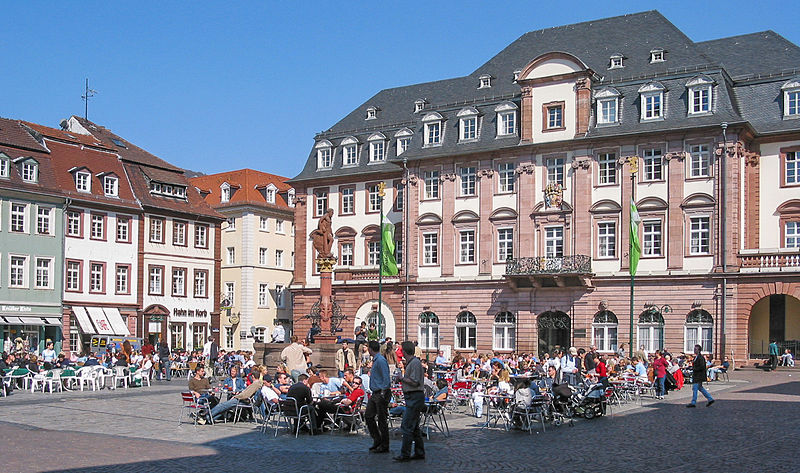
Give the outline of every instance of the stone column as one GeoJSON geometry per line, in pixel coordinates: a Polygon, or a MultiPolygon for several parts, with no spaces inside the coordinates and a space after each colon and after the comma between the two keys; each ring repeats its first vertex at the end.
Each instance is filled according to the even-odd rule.
{"type": "Polygon", "coordinates": [[[668,185],[668,206],[667,213],[661,233],[666,237],[666,245],[664,249],[667,253],[667,270],[679,270],[683,268],[684,246],[684,214],[681,205],[684,198],[685,164],[685,152],[681,150],[667,153],[664,158],[667,162],[668,185]]]}
{"type": "Polygon", "coordinates": [[[587,79],[579,79],[576,83],[576,129],[575,136],[579,137],[584,135],[588,132],[591,113],[591,82],[587,79]]]}
{"type": "Polygon", "coordinates": [[[316,262],[320,269],[320,326],[321,332],[319,336],[315,337],[319,342],[328,343],[331,339],[335,341],[336,337],[332,332],[331,328],[332,316],[332,277],[333,267],[337,259],[330,257],[317,257],[316,262]]]}

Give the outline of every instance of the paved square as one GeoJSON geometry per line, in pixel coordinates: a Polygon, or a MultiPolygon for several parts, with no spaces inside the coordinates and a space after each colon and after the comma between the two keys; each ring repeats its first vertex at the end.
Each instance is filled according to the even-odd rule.
{"type": "MultiPolygon", "coordinates": [[[[707,386],[719,402],[706,410],[702,401],[695,410],[683,408],[692,392],[689,385],[665,400],[616,408],[612,417],[577,421],[574,427],[548,427],[545,433],[505,432],[499,429],[480,430],[475,419],[459,413],[449,417],[452,434],[448,439],[432,432],[425,462],[400,465],[391,462],[391,455],[367,454],[371,441],[366,434],[330,434],[296,439],[282,428],[277,437],[262,434],[250,423],[207,426],[178,425],[179,393],[184,387],[182,380],[137,389],[93,392],[89,391],[50,394],[19,392],[0,400],[0,428],[4,437],[2,471],[80,471],[84,472],[167,471],[252,471],[256,469],[279,469],[283,471],[316,471],[333,467],[349,471],[458,471],[462,472],[523,471],[612,471],[622,468],[632,471],[758,471],[783,472],[797,471],[792,432],[797,433],[796,419],[800,418],[800,385],[798,372],[782,371],[771,373],[741,370],[732,374],[730,383],[712,383],[707,386]]],[[[399,450],[399,438],[393,438],[392,451],[399,450]]]]}

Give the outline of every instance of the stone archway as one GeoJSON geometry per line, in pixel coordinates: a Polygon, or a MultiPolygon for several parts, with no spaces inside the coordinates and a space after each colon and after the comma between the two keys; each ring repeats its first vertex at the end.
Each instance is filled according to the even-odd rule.
{"type": "MultiPolygon", "coordinates": [[[[363,320],[369,326],[371,321],[377,322],[377,316],[378,300],[371,300],[363,303],[356,312],[354,319],[354,327],[359,326],[363,320]]],[[[384,332],[381,338],[390,337],[397,342],[396,333],[396,322],[392,311],[384,299],[382,306],[381,314],[383,318],[384,332]]]]}
{"type": "Polygon", "coordinates": [[[800,341],[800,282],[787,282],[778,280],[767,283],[748,285],[743,284],[739,286],[738,291],[739,312],[742,322],[747,330],[747,335],[741,341],[736,344],[736,354],[746,354],[749,359],[765,359],[768,351],[767,347],[771,338],[776,338],[780,342],[800,341]]]}
{"type": "Polygon", "coordinates": [[[537,319],[538,331],[538,350],[540,355],[545,352],[550,353],[557,347],[565,350],[570,347],[571,325],[571,320],[568,314],[561,311],[546,311],[539,315],[537,319]]]}

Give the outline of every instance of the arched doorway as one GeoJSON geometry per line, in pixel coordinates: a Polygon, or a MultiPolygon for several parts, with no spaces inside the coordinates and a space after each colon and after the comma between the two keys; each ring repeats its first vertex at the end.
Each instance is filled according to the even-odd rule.
{"type": "MultiPolygon", "coordinates": [[[[383,320],[381,324],[378,315],[378,301],[372,300],[364,303],[360,306],[355,315],[354,327],[360,325],[362,321],[366,322],[369,327],[369,323],[375,323],[378,329],[380,338],[390,337],[396,341],[396,325],[394,316],[392,311],[384,300],[382,306],[381,315],[383,320]]],[[[350,333],[343,336],[352,337],[352,329],[350,333]]]]}
{"type": "Polygon", "coordinates": [[[540,355],[546,352],[551,353],[556,346],[565,349],[569,347],[570,343],[571,320],[566,313],[559,311],[548,311],[541,314],[537,319],[538,331],[538,345],[540,355]]]}
{"type": "Polygon", "coordinates": [[[764,359],[768,357],[768,346],[772,340],[777,341],[781,354],[785,348],[789,348],[796,357],[800,346],[800,300],[792,296],[783,294],[772,294],[762,298],[755,303],[750,311],[749,326],[749,358],[754,359],[764,359]]]}

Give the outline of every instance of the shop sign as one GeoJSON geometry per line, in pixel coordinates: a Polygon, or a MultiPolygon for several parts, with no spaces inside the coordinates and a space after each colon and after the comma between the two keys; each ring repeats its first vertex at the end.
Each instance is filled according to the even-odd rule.
{"type": "Polygon", "coordinates": [[[204,318],[208,317],[208,310],[199,310],[185,309],[173,308],[173,316],[179,317],[198,318],[204,318]]]}
{"type": "Polygon", "coordinates": [[[32,307],[30,306],[6,305],[0,305],[0,312],[32,312],[32,307]]]}

